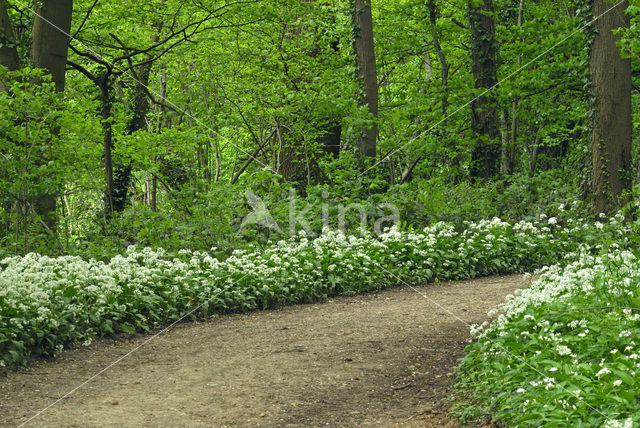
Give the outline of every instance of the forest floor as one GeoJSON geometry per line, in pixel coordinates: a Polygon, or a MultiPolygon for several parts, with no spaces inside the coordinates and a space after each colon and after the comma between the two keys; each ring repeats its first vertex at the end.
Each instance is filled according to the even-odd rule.
{"type": "Polygon", "coordinates": [[[294,306],[273,310],[214,317],[204,322],[178,324],[168,332],[157,337],[67,397],[56,401],[95,374],[149,339],[149,334],[97,340],[90,345],[67,351],[48,361],[35,361],[27,367],[0,377],[0,426],[18,426],[51,404],[56,403],[24,426],[38,427],[174,427],[297,426],[455,427],[448,417],[447,397],[452,384],[454,367],[469,339],[469,327],[450,313],[471,324],[485,321],[487,312],[517,288],[527,287],[528,283],[521,274],[418,287],[417,292],[404,286],[364,295],[331,299],[321,303],[294,306]]]}

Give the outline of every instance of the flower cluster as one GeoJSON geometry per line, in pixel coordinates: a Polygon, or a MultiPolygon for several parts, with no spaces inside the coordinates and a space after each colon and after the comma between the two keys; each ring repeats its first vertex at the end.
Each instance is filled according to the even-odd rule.
{"type": "MultiPolygon", "coordinates": [[[[184,250],[172,255],[161,249],[130,247],[124,255],[114,257],[107,263],[70,256],[54,258],[33,254],[22,257],[10,257],[0,261],[0,364],[22,364],[30,354],[49,355],[67,345],[89,342],[94,337],[121,332],[145,331],[182,318],[187,313],[191,319],[216,313],[257,309],[373,290],[405,282],[417,285],[435,280],[459,279],[485,275],[527,271],[558,260],[563,253],[578,251],[578,242],[588,242],[596,227],[586,222],[571,222],[543,217],[536,221],[512,224],[496,219],[464,224],[464,230],[457,230],[452,224],[436,223],[420,231],[389,229],[378,238],[364,231],[357,237],[327,230],[315,239],[304,235],[275,243],[262,250],[236,250],[227,259],[219,259],[205,252],[184,250]]],[[[600,233],[617,233],[619,226],[608,225],[600,233]]]]}
{"type": "Polygon", "coordinates": [[[531,286],[508,299],[501,307],[503,313],[488,325],[472,327],[478,341],[470,345],[460,366],[458,385],[460,392],[472,389],[477,402],[484,403],[488,412],[501,419],[509,426],[567,425],[578,426],[636,426],[640,421],[638,406],[640,386],[640,258],[614,244],[600,255],[592,255],[586,248],[570,257],[570,263],[542,268],[536,273],[537,279],[531,286]]]}

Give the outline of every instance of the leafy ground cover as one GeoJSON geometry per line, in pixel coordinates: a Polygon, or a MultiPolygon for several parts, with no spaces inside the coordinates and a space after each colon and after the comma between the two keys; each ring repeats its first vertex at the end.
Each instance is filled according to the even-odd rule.
{"type": "Polygon", "coordinates": [[[442,398],[447,396],[453,379],[452,372],[469,338],[469,327],[434,305],[430,298],[471,323],[481,323],[488,318],[486,313],[501,302],[506,295],[528,283],[522,274],[418,286],[419,294],[407,287],[391,287],[377,292],[328,299],[321,304],[292,305],[272,310],[211,317],[201,322],[179,323],[153,341],[148,335],[122,335],[94,340],[89,346],[79,346],[64,352],[49,361],[35,361],[23,369],[8,372],[0,378],[0,427],[16,427],[52,403],[52,397],[67,397],[23,426],[33,428],[57,428],[61,426],[166,427],[178,426],[305,427],[352,427],[356,426],[418,428],[452,428],[442,398]],[[71,395],[66,395],[91,376],[141,345],[140,349],[71,395]]]}
{"type": "Polygon", "coordinates": [[[263,250],[237,250],[229,257],[223,260],[204,252],[184,250],[174,255],[159,249],[130,247],[126,254],[104,262],[71,256],[53,258],[36,254],[6,258],[0,262],[0,363],[4,365],[24,364],[30,355],[50,355],[67,345],[91,341],[95,337],[121,332],[145,331],[181,318],[186,314],[194,318],[222,312],[241,311],[315,300],[337,295],[347,295],[379,289],[404,281],[415,284],[448,279],[459,279],[485,275],[527,271],[556,261],[564,254],[577,250],[580,244],[594,247],[603,235],[615,236],[624,230],[617,218],[606,224],[575,221],[561,216],[548,218],[544,215],[535,222],[508,223],[497,219],[473,223],[465,222],[461,230],[442,222],[417,231],[389,230],[379,238],[363,232],[361,236],[349,236],[329,230],[314,239],[303,236],[275,243],[263,250]]]}
{"type": "Polygon", "coordinates": [[[508,426],[580,426],[632,427],[640,423],[640,342],[640,257],[614,243],[600,255],[578,252],[567,256],[570,263],[545,267],[537,272],[537,279],[531,287],[508,299],[502,306],[504,312],[489,325],[473,327],[478,340],[469,346],[459,368],[457,416],[463,423],[489,417],[508,426]]]}

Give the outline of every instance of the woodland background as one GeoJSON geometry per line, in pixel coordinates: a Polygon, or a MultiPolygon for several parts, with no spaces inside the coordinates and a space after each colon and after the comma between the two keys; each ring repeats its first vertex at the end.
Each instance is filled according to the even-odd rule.
{"type": "MultiPolygon", "coordinates": [[[[0,256],[26,253],[75,254],[107,260],[130,245],[229,252],[235,248],[286,237],[258,226],[238,231],[242,218],[253,210],[244,197],[248,188],[260,197],[278,222],[289,222],[289,189],[298,192],[298,210],[310,205],[306,218],[320,233],[323,203],[335,223],[340,206],[360,203],[373,218],[384,215],[377,205],[389,202],[399,207],[404,226],[422,227],[437,220],[461,222],[497,216],[512,220],[525,219],[566,206],[577,217],[613,212],[635,200],[633,185],[638,179],[638,99],[640,73],[638,31],[639,2],[515,0],[350,0],[142,1],[72,0],[0,0],[0,256]]],[[[360,214],[354,210],[351,224],[355,227],[360,214]]]]}

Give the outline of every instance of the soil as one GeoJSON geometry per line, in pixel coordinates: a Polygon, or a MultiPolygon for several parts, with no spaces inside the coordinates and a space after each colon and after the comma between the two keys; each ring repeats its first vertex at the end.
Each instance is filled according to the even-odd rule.
{"type": "Polygon", "coordinates": [[[517,288],[527,287],[528,283],[521,275],[420,286],[416,290],[400,287],[366,295],[333,299],[317,304],[291,306],[275,310],[214,317],[204,322],[180,324],[149,341],[149,334],[97,340],[90,345],[62,352],[53,359],[35,362],[0,379],[0,426],[61,427],[233,427],[242,426],[281,427],[356,426],[394,427],[456,427],[448,416],[448,397],[455,365],[469,339],[469,325],[487,320],[487,312],[517,288]],[[144,345],[66,397],[69,392],[141,344],[144,345]]]}

